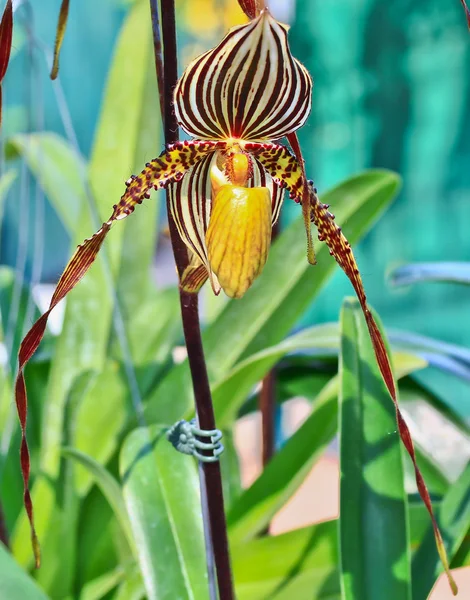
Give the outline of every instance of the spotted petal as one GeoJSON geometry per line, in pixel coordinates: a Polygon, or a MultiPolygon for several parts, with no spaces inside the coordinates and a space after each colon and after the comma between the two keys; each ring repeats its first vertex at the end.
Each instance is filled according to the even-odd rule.
{"type": "Polygon", "coordinates": [[[287,29],[273,18],[265,9],[259,17],[245,25],[232,28],[217,47],[194,60],[185,71],[175,90],[175,110],[178,121],[184,130],[197,139],[217,140],[234,138],[255,141],[279,139],[296,130],[304,124],[311,110],[312,81],[306,69],[291,55],[287,40],[287,29]]]}

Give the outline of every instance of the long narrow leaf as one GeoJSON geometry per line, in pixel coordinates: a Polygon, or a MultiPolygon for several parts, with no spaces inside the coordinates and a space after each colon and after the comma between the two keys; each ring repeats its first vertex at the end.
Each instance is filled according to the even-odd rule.
{"type": "Polygon", "coordinates": [[[423,282],[437,282],[458,283],[470,285],[470,263],[460,262],[439,262],[437,263],[416,263],[403,266],[396,269],[391,273],[390,278],[391,283],[396,286],[410,285],[423,282]]]}
{"type": "MultiPolygon", "coordinates": [[[[441,502],[437,516],[440,528],[449,551],[450,560],[456,555],[470,528],[470,463],[457,481],[449,490],[441,502]]],[[[424,539],[413,558],[413,600],[426,600],[431,589],[442,570],[442,566],[435,548],[433,530],[429,527],[424,539]]]]}
{"type": "Polygon", "coordinates": [[[0,598],[7,600],[49,600],[46,595],[36,584],[24,570],[18,565],[13,557],[4,546],[0,542],[0,571],[1,575],[0,582],[0,598]]]}
{"type": "Polygon", "coordinates": [[[65,457],[72,459],[84,467],[93,478],[106,498],[112,508],[115,515],[132,548],[134,541],[121,489],[118,483],[108,471],[93,458],[74,448],[65,448],[61,451],[65,457]]]}
{"type": "Polygon", "coordinates": [[[121,454],[120,467],[125,501],[131,524],[146,589],[149,600],[164,600],[205,598],[208,593],[205,564],[205,557],[196,465],[187,456],[177,453],[166,439],[165,428],[157,426],[135,430],[126,438],[121,454]]]}
{"type": "MultiPolygon", "coordinates": [[[[252,538],[268,524],[274,515],[297,490],[319,455],[333,438],[337,428],[338,405],[337,400],[339,388],[338,377],[333,377],[315,399],[312,412],[303,424],[272,459],[258,479],[248,488],[232,506],[227,517],[230,535],[234,543],[240,543],[252,538]]],[[[410,355],[399,358],[400,368],[397,373],[400,378],[422,366],[422,361],[410,355]]]]}
{"type": "Polygon", "coordinates": [[[399,436],[394,435],[396,424],[393,406],[378,369],[361,308],[355,300],[346,300],[343,306],[341,318],[340,393],[340,447],[341,465],[340,510],[341,570],[342,587],[345,600],[375,600],[379,597],[384,600],[411,600],[411,573],[407,519],[407,507],[399,436]]]}
{"type": "Polygon", "coordinates": [[[53,80],[57,78],[59,70],[59,60],[60,52],[66,28],[70,3],[69,0],[62,0],[58,21],[54,46],[53,61],[50,77],[53,80]]]}
{"type": "Polygon", "coordinates": [[[274,600],[290,599],[340,600],[341,596],[337,566],[338,550],[336,519],[305,528],[296,530],[281,535],[265,537],[232,547],[232,554],[237,596],[238,600],[257,600],[267,598],[274,600]]]}

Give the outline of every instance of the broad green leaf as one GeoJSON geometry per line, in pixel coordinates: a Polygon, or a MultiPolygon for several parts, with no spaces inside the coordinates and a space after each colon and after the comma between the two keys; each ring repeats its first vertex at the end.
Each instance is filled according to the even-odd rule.
{"type": "Polygon", "coordinates": [[[396,431],[395,410],[377,365],[368,330],[358,301],[346,298],[341,312],[341,348],[339,368],[340,386],[339,402],[340,406],[339,428],[341,477],[340,490],[340,535],[342,591],[344,600],[384,600],[411,599],[411,570],[407,513],[407,497],[405,491],[400,439],[396,431]]]}
{"type": "MultiPolygon", "coordinates": [[[[133,311],[127,318],[127,325],[129,348],[139,387],[142,394],[148,392],[171,357],[171,352],[182,336],[181,315],[179,301],[179,291],[172,287],[160,290],[154,290],[140,300],[138,310],[133,311]]],[[[121,353],[116,340],[116,346],[113,350],[113,354],[120,357],[121,353]]]]}
{"type": "MultiPolygon", "coordinates": [[[[317,264],[314,268],[307,263],[305,233],[301,216],[277,238],[271,249],[269,258],[262,275],[242,299],[229,301],[219,316],[204,332],[204,346],[209,373],[214,384],[223,378],[242,356],[246,357],[278,343],[285,338],[333,272],[336,264],[325,244],[319,244],[317,251],[317,264]]],[[[370,171],[350,179],[322,196],[322,200],[331,205],[337,219],[351,243],[357,242],[389,204],[398,189],[399,179],[395,174],[385,171],[370,171]]],[[[186,362],[172,370],[159,387],[150,395],[146,409],[146,416],[151,421],[165,420],[174,421],[191,408],[192,396],[189,372],[186,362]]]]}
{"type": "Polygon", "coordinates": [[[225,509],[227,510],[239,496],[242,489],[241,484],[240,465],[236,445],[235,447],[233,432],[230,430],[224,431],[223,438],[224,451],[220,457],[220,461],[222,473],[222,477],[223,493],[225,509]]]}
{"type": "Polygon", "coordinates": [[[281,343],[254,354],[239,363],[222,379],[212,387],[214,408],[219,428],[225,428],[233,422],[242,404],[255,384],[260,381],[269,370],[284,356],[290,352],[314,348],[335,348],[338,344],[337,327],[333,324],[326,324],[309,328],[289,337],[281,343]]]}
{"type": "MultiPolygon", "coordinates": [[[[93,486],[88,494],[81,502],[81,507],[78,524],[78,530],[80,534],[77,541],[76,573],[77,588],[82,590],[88,582],[92,581],[114,569],[120,564],[123,557],[116,543],[117,535],[122,536],[122,529],[108,501],[98,486],[93,486]]],[[[130,560],[128,555],[123,559],[126,563],[130,560]]]]}
{"type": "MultiPolygon", "coordinates": [[[[159,122],[154,65],[152,72],[153,50],[151,31],[149,24],[149,5],[144,2],[138,2],[132,8],[122,30],[115,51],[102,102],[100,118],[95,135],[89,169],[90,184],[93,195],[99,203],[106,206],[106,219],[111,214],[113,204],[117,202],[125,190],[125,182],[131,175],[130,169],[141,171],[145,163],[159,153],[159,122]]],[[[126,276],[133,276],[129,268],[139,271],[138,259],[148,267],[154,250],[157,205],[154,200],[150,200],[129,219],[124,227],[115,227],[112,236],[106,244],[114,273],[120,264],[126,276]],[[124,247],[121,263],[121,250],[123,238],[129,246],[124,247]],[[132,255],[132,264],[128,262],[126,252],[132,255]]],[[[136,295],[144,290],[134,290],[136,295]]]]}
{"type": "Polygon", "coordinates": [[[166,429],[160,426],[135,430],[126,438],[121,452],[120,467],[125,502],[129,516],[148,599],[168,600],[206,598],[208,593],[203,534],[199,493],[199,483],[195,463],[187,456],[177,453],[166,439],[166,429]]]}
{"type": "MultiPolygon", "coordinates": [[[[157,242],[159,203],[164,196],[162,190],[158,193],[152,193],[151,198],[125,222],[123,242],[123,249],[117,286],[117,291],[126,322],[130,322],[127,328],[129,337],[135,327],[133,317],[138,318],[144,300],[152,300],[156,294],[155,287],[152,283],[152,268],[157,242]]],[[[113,178],[113,183],[120,182],[120,188],[116,187],[117,199],[124,191],[123,182],[130,176],[129,167],[135,173],[141,171],[146,163],[159,154],[161,150],[161,119],[157,110],[158,94],[155,72],[154,54],[149,44],[150,31],[146,30],[144,36],[146,48],[146,71],[140,109],[137,113],[139,120],[133,158],[128,164],[123,160],[121,174],[122,180],[113,178]]],[[[113,93],[119,93],[117,89],[122,87],[122,73],[118,72],[113,93]]],[[[99,168],[101,156],[97,156],[96,160],[99,168]]],[[[145,1],[140,10],[145,13],[145,1]]],[[[102,135],[106,136],[107,132],[103,130],[102,135]]],[[[150,11],[147,4],[146,11],[150,11]]],[[[178,301],[176,305],[179,312],[178,301]]],[[[154,327],[158,327],[157,321],[154,327]]]]}
{"type": "Polygon", "coordinates": [[[462,262],[438,262],[436,263],[417,263],[405,265],[396,269],[391,273],[390,278],[391,283],[396,286],[410,285],[422,282],[438,282],[457,283],[470,285],[470,263],[462,262]]]}
{"type": "MultiPolygon", "coordinates": [[[[323,450],[333,438],[337,430],[338,406],[337,400],[339,387],[336,375],[325,386],[314,400],[312,412],[302,425],[271,460],[261,475],[240,497],[231,508],[227,517],[231,539],[236,543],[241,543],[253,537],[265,528],[277,512],[298,488],[323,450]]],[[[423,365],[422,361],[411,355],[394,355],[398,377],[402,377],[423,365]]]]}
{"type": "MultiPolygon", "coordinates": [[[[449,488],[441,503],[436,516],[451,563],[470,529],[470,462],[455,484],[449,488]]],[[[423,541],[414,555],[412,564],[413,572],[413,600],[426,600],[431,589],[442,570],[442,566],[437,553],[432,528],[429,526],[423,541]]]]}
{"type": "Polygon", "coordinates": [[[55,134],[47,132],[20,134],[13,136],[9,141],[9,146],[22,156],[58,215],[67,231],[71,236],[76,230],[77,224],[83,211],[87,211],[86,166],[84,158],[73,148],[72,144],[55,134]]]}
{"type": "MultiPolygon", "coordinates": [[[[81,394],[76,407],[72,410],[69,418],[71,431],[71,438],[69,443],[78,451],[102,465],[106,463],[116,451],[119,441],[119,437],[126,422],[128,408],[127,404],[128,390],[117,362],[108,361],[101,372],[96,374],[86,383],[86,387],[81,394]]],[[[74,476],[76,492],[80,496],[85,496],[97,474],[92,472],[87,464],[86,468],[77,465],[74,476]]]]}
{"type": "Polygon", "coordinates": [[[91,457],[76,449],[72,448],[64,448],[62,451],[63,455],[76,461],[91,475],[110,505],[121,527],[129,542],[129,545],[133,548],[134,541],[121,489],[118,483],[114,478],[104,467],[91,457]]]}
{"type": "Polygon", "coordinates": [[[338,549],[336,519],[309,527],[274,536],[267,536],[239,545],[232,545],[232,556],[237,598],[241,600],[257,600],[261,599],[280,600],[304,599],[315,600],[341,600],[337,566],[338,562],[338,549]]]}
{"type": "Polygon", "coordinates": [[[0,598],[7,600],[48,600],[47,596],[36,584],[31,578],[17,563],[11,554],[7,550],[0,542],[0,598]]]}

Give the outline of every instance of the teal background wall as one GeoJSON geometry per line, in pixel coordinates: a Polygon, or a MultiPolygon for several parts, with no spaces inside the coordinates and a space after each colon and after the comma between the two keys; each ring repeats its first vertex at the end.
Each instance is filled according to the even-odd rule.
{"type": "MultiPolygon", "coordinates": [[[[397,0],[391,4],[380,0],[296,0],[292,9],[293,20],[290,36],[292,51],[309,69],[315,80],[312,115],[300,134],[310,176],[315,179],[320,192],[365,167],[379,167],[397,170],[403,176],[403,189],[399,198],[356,250],[368,296],[387,324],[461,343],[468,343],[469,292],[457,286],[422,284],[411,289],[394,290],[386,283],[386,273],[394,266],[411,261],[470,260],[469,226],[470,222],[470,40],[459,0],[397,0]]],[[[62,54],[60,79],[81,152],[88,157],[113,45],[126,10],[126,0],[83,0],[71,3],[69,22],[62,54]]],[[[15,40],[15,55],[4,86],[4,138],[15,131],[43,129],[65,134],[41,49],[35,49],[32,61],[25,33],[15,40]]],[[[34,182],[16,184],[6,205],[0,254],[0,263],[15,264],[18,235],[24,215],[19,208],[22,197],[29,206],[29,233],[34,223],[34,182]]],[[[68,253],[68,240],[58,219],[46,203],[44,280],[53,281],[58,275],[68,253]]],[[[306,321],[336,320],[342,297],[353,292],[340,270],[307,316],[306,321]]],[[[52,47],[60,1],[52,0],[30,1],[34,17],[33,39],[52,47]]],[[[183,3],[180,35],[182,59],[213,44],[221,32],[207,30],[198,38],[194,27],[184,32],[187,1],[183,3]]],[[[298,206],[285,202],[284,221],[298,214],[298,206]]],[[[29,9],[26,2],[15,13],[18,22],[24,21],[29,9]]],[[[28,277],[34,245],[28,232],[29,245],[26,272],[28,277]]],[[[206,1],[215,11],[223,4],[206,1]]]]}
{"type": "MultiPolygon", "coordinates": [[[[356,251],[368,296],[388,324],[467,344],[469,339],[470,294],[466,288],[448,285],[424,284],[398,291],[387,286],[384,276],[393,266],[414,261],[470,260],[470,69],[470,40],[460,3],[447,0],[400,0],[393,2],[378,0],[297,0],[297,9],[290,39],[293,53],[301,59],[313,75],[315,82],[312,115],[300,135],[310,177],[314,178],[320,191],[340,181],[347,176],[366,167],[391,168],[403,176],[403,192],[356,251]]],[[[341,298],[352,291],[346,279],[339,271],[308,316],[310,320],[335,320],[341,298]]],[[[289,207],[286,217],[292,217],[296,207],[289,207]]]]}

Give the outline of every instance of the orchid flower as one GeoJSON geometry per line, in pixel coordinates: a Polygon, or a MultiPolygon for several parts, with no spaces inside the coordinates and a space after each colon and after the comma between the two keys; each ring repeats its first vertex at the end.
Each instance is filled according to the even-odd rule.
{"type": "Polygon", "coordinates": [[[382,338],[369,309],[359,271],[350,246],[325,204],[320,202],[312,182],[307,180],[294,133],[304,124],[311,110],[312,81],[308,71],[290,54],[286,27],[275,20],[265,8],[247,24],[232,28],[218,46],[195,59],[185,70],[174,91],[174,107],[179,124],[193,139],[168,146],[159,157],[147,163],[143,171],[126,182],[126,190],[109,218],[96,233],[78,248],[61,276],[47,312],[36,322],[25,338],[20,349],[16,396],[22,431],[21,457],[25,489],[25,503],[30,520],[37,561],[39,557],[29,490],[29,455],[25,435],[27,405],[24,368],[41,341],[50,312],[80,280],[94,261],[105,238],[115,221],[126,218],[149,194],[150,189],[169,188],[171,212],[179,234],[188,250],[189,265],[181,276],[180,287],[195,294],[208,279],[216,295],[222,290],[231,298],[242,297],[262,271],[267,258],[271,240],[272,227],[278,218],[286,188],[293,200],[301,205],[307,236],[307,256],[311,264],[315,262],[311,232],[311,221],[317,226],[319,240],[326,242],[332,254],[351,281],[360,301],[370,333],[378,364],[395,405],[399,432],[414,465],[418,488],[432,519],[439,552],[451,584],[455,590],[442,540],[432,509],[429,495],[416,462],[415,452],[408,428],[399,410],[392,371],[382,338]],[[291,141],[295,154],[277,141],[286,137],[291,141]]]}

